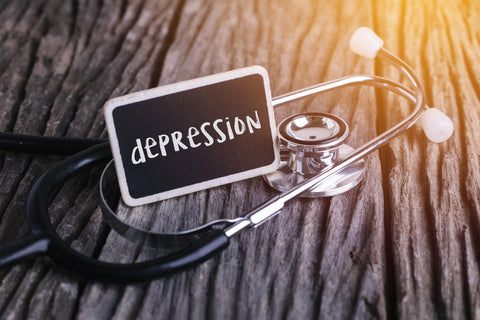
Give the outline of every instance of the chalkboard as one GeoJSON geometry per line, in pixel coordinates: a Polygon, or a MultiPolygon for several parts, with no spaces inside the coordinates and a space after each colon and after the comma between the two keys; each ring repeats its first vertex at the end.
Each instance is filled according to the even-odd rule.
{"type": "Polygon", "coordinates": [[[260,66],[252,66],[223,73],[138,92],[109,100],[105,106],[105,116],[123,200],[127,205],[134,206],[161,200],[220,185],[249,178],[274,171],[278,167],[279,157],[276,141],[276,132],[267,71],[260,66]]]}

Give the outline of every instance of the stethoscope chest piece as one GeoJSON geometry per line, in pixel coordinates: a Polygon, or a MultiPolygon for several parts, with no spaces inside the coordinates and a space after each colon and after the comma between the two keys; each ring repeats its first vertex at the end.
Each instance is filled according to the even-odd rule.
{"type": "MultiPolygon", "coordinates": [[[[350,133],[347,123],[341,118],[325,113],[308,112],[292,116],[283,120],[278,127],[281,157],[281,164],[277,171],[264,176],[269,185],[282,192],[288,190],[309,178],[329,168],[349,155],[355,149],[343,143],[350,133]]],[[[353,188],[361,181],[364,175],[364,160],[362,159],[346,167],[329,177],[323,180],[313,188],[301,195],[303,197],[327,197],[337,195],[353,188]]]]}

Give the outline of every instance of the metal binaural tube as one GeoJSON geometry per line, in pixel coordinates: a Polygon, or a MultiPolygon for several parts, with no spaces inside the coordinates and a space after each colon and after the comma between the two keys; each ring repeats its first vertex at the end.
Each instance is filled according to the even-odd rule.
{"type": "Polygon", "coordinates": [[[394,81],[379,76],[357,75],[353,76],[349,76],[333,80],[304,88],[288,93],[275,97],[272,100],[273,107],[278,107],[284,104],[316,94],[347,87],[358,85],[363,85],[372,86],[388,90],[397,93],[413,103],[417,103],[413,91],[394,81]]]}

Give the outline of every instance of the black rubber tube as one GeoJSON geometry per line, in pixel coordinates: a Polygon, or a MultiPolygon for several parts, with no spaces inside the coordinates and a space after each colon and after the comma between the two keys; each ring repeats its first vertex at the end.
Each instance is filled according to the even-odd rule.
{"type": "Polygon", "coordinates": [[[222,230],[214,229],[204,237],[191,245],[169,255],[143,262],[120,264],[99,261],[81,254],[69,247],[57,234],[54,227],[51,223],[48,214],[48,206],[55,193],[67,180],[83,171],[90,169],[111,159],[110,145],[106,142],[94,146],[63,160],[46,172],[35,184],[30,193],[27,203],[27,216],[29,224],[34,234],[45,234],[50,240],[47,253],[53,261],[69,270],[73,270],[87,277],[105,281],[128,282],[145,281],[168,275],[195,265],[208,259],[228,246],[229,239],[222,230]]]}
{"type": "Polygon", "coordinates": [[[97,144],[106,142],[107,140],[102,139],[80,138],[49,137],[30,135],[0,132],[0,150],[37,154],[66,155],[72,155],[97,144]]]}
{"type": "Polygon", "coordinates": [[[39,234],[33,234],[25,238],[1,247],[0,248],[0,268],[8,267],[14,264],[25,260],[32,259],[40,255],[44,255],[47,253],[50,242],[49,238],[39,234]]]}

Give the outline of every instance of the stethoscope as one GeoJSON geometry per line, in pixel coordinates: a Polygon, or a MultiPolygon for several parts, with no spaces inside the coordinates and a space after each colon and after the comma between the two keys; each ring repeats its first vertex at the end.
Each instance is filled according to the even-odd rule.
{"type": "Polygon", "coordinates": [[[348,125],[340,118],[331,114],[308,112],[288,117],[279,124],[278,131],[282,161],[279,170],[265,176],[266,182],[281,193],[236,219],[220,219],[190,230],[170,233],[156,233],[129,224],[118,217],[104,193],[112,172],[110,143],[100,139],[78,139],[45,137],[0,133],[0,148],[5,151],[66,155],[70,155],[42,175],[35,184],[28,197],[26,212],[31,234],[22,240],[0,248],[0,267],[9,266],[20,261],[42,255],[47,255],[60,266],[92,278],[113,281],[143,281],[167,275],[188,268],[206,260],[227,247],[230,238],[247,229],[258,226],[280,213],[286,202],[298,196],[314,197],[335,195],[351,189],[360,182],[364,174],[364,157],[404,132],[420,119],[426,136],[433,142],[443,142],[453,134],[453,122],[438,109],[427,107],[424,100],[424,91],[415,73],[401,60],[382,48],[384,42],[368,28],[360,28],[353,34],[349,46],[354,52],[371,59],[378,57],[397,67],[410,80],[413,90],[393,81],[377,76],[350,76],[320,84],[277,97],[272,100],[275,107],[315,94],[355,85],[366,85],[387,89],[402,96],[416,106],[411,114],[392,128],[357,149],[352,148],[344,143],[349,133],[348,125]],[[169,255],[143,262],[122,264],[99,261],[76,251],[60,238],[48,217],[48,206],[58,190],[67,180],[80,173],[110,161],[101,175],[99,186],[102,210],[105,219],[113,229],[128,239],[155,247],[170,247],[183,246],[180,250],[169,255]]]}

